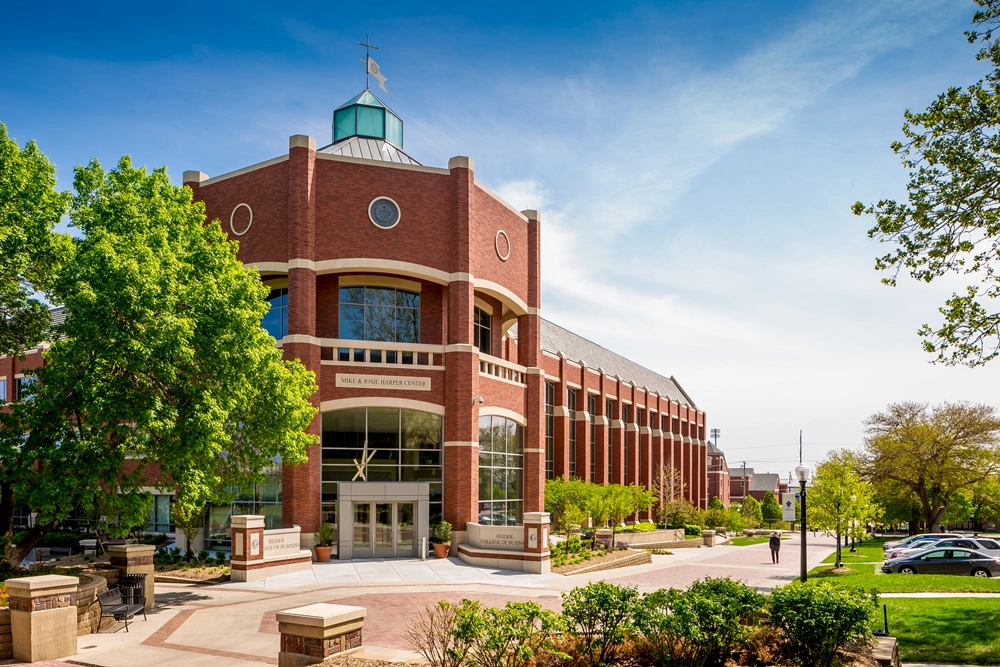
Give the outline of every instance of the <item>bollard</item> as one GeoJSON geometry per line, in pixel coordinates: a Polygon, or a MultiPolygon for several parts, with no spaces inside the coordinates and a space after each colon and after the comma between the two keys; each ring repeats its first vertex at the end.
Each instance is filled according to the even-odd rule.
{"type": "Polygon", "coordinates": [[[332,656],[350,654],[362,650],[362,631],[366,609],[359,607],[320,603],[277,612],[280,637],[280,651],[278,657],[278,667],[300,667],[319,663],[332,656]]]}
{"type": "Polygon", "coordinates": [[[36,662],[52,660],[77,654],[77,614],[76,595],[79,583],[79,577],[55,575],[7,579],[6,586],[9,594],[13,655],[16,660],[27,662],[36,662]]]}
{"type": "Polygon", "coordinates": [[[154,571],[153,556],[155,549],[154,545],[132,544],[110,546],[109,551],[112,566],[116,567],[122,575],[137,574],[146,574],[144,583],[145,605],[147,611],[154,607],[154,571]]]}

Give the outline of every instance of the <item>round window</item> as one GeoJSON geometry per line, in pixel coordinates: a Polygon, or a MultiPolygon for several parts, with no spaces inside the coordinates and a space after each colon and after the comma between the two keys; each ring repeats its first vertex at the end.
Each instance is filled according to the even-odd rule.
{"type": "Polygon", "coordinates": [[[369,216],[372,222],[377,226],[381,228],[388,229],[393,227],[399,222],[400,216],[399,208],[395,201],[386,197],[378,197],[371,202],[369,208],[369,216]]]}

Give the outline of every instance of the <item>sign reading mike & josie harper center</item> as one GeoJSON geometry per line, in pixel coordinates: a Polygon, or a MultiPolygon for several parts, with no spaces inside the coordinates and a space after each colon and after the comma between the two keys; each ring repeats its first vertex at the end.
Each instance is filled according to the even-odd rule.
{"type": "Polygon", "coordinates": [[[427,377],[401,376],[369,375],[336,373],[336,387],[364,389],[431,391],[431,378],[427,377]]]}

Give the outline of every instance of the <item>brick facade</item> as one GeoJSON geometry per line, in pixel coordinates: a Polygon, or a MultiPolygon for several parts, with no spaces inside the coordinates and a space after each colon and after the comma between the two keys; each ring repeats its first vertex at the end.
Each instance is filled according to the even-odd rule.
{"type": "MultiPolygon", "coordinates": [[[[569,475],[569,421],[576,421],[576,474],[591,479],[590,421],[595,420],[594,481],[608,482],[608,442],[611,446],[611,482],[651,484],[662,466],[682,469],[687,498],[704,508],[709,498],[705,414],[688,404],[633,384],[634,378],[609,376],[591,360],[555,355],[541,348],[540,216],[535,211],[517,212],[478,183],[469,158],[451,158],[447,170],[316,152],[314,139],[292,136],[288,155],[211,179],[197,172],[185,172],[185,182],[227,233],[244,229],[252,209],[252,226],[238,238],[240,259],[265,275],[288,277],[288,335],[280,343],[287,358],[298,358],[317,375],[319,390],[313,402],[323,411],[376,398],[381,406],[416,402],[444,415],[444,517],[459,531],[478,518],[478,458],[479,416],[492,414],[510,417],[524,426],[523,512],[543,511],[545,471],[545,381],[556,382],[556,475],[569,475]],[[413,353],[435,358],[433,364],[358,364],[338,358],[337,349],[364,346],[364,342],[340,340],[338,316],[340,280],[359,276],[414,281],[420,288],[420,340],[413,353]],[[431,378],[431,391],[337,388],[337,376],[344,373],[431,378]],[[492,315],[492,357],[474,347],[473,310],[477,304],[492,315]],[[400,222],[388,230],[373,224],[367,208],[380,195],[398,203],[400,222]],[[576,405],[565,405],[569,387],[576,390],[576,405]],[[588,395],[597,395],[594,416],[588,414],[588,395]],[[614,415],[604,414],[607,397],[614,399],[614,415]],[[621,420],[623,400],[629,407],[629,424],[621,420]],[[642,410],[643,424],[636,424],[637,408],[642,410]],[[628,479],[623,473],[627,453],[628,479]]],[[[283,469],[283,526],[300,525],[304,535],[318,529],[320,521],[321,453],[317,445],[304,465],[283,469]]],[[[322,415],[318,414],[309,431],[319,434],[322,415]]]]}

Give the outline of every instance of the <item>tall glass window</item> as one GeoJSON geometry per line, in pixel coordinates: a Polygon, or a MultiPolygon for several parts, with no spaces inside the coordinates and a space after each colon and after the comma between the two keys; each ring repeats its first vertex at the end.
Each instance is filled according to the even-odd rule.
{"type": "Polygon", "coordinates": [[[420,294],[392,288],[368,287],[356,286],[340,288],[339,336],[343,339],[390,342],[419,343],[420,301],[420,294]]]}
{"type": "Polygon", "coordinates": [[[37,377],[33,376],[18,378],[16,386],[17,393],[16,400],[33,400],[35,392],[34,386],[37,381],[37,377]]]}
{"type": "Polygon", "coordinates": [[[628,485],[629,475],[629,463],[628,424],[630,424],[630,406],[623,404],[621,406],[621,418],[625,426],[624,439],[624,449],[623,466],[624,482],[628,485]]]}
{"type": "Polygon", "coordinates": [[[479,523],[487,525],[520,525],[522,516],[523,500],[522,472],[523,468],[523,428],[511,420],[496,416],[482,416],[479,420],[479,523]]]}
{"type": "Polygon", "coordinates": [[[265,315],[262,324],[263,328],[273,337],[277,340],[281,340],[288,332],[288,288],[272,289],[268,298],[269,310],[265,315]]]}
{"type": "Polygon", "coordinates": [[[486,311],[478,307],[474,307],[474,343],[481,353],[486,354],[492,354],[491,349],[491,315],[486,311]]]}
{"type": "Polygon", "coordinates": [[[163,533],[174,532],[175,529],[171,519],[170,511],[171,503],[171,496],[162,494],[153,494],[153,503],[150,509],[150,513],[144,528],[146,532],[163,533]]]}
{"type": "Polygon", "coordinates": [[[545,382],[545,425],[546,429],[545,444],[545,468],[546,479],[553,479],[554,473],[554,411],[555,389],[554,383],[550,382],[545,382]]]}
{"type": "Polygon", "coordinates": [[[613,477],[613,458],[612,453],[613,449],[612,440],[612,426],[611,421],[613,418],[613,402],[610,398],[606,400],[605,411],[605,415],[608,421],[606,427],[607,431],[606,435],[608,476],[609,484],[613,477]]]}
{"type": "Polygon", "coordinates": [[[391,408],[357,408],[327,412],[322,415],[322,491],[321,504],[324,521],[336,524],[337,483],[341,481],[403,482],[430,482],[430,524],[441,520],[443,496],[442,478],[443,420],[441,416],[424,412],[391,408]]]}
{"type": "Polygon", "coordinates": [[[597,396],[593,394],[588,394],[588,413],[590,417],[590,438],[589,442],[590,464],[589,478],[592,483],[596,481],[596,459],[595,455],[596,449],[596,428],[595,419],[597,396]]]}
{"type": "Polygon", "coordinates": [[[577,431],[576,416],[576,405],[577,393],[575,389],[567,388],[567,407],[569,411],[569,474],[570,478],[576,477],[576,465],[577,461],[576,448],[577,440],[576,435],[577,431]]]}

